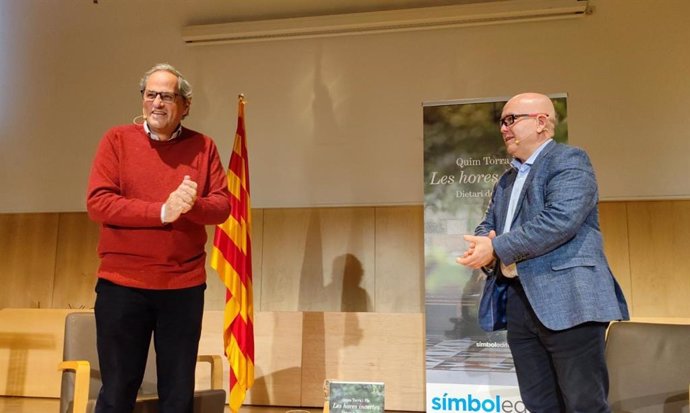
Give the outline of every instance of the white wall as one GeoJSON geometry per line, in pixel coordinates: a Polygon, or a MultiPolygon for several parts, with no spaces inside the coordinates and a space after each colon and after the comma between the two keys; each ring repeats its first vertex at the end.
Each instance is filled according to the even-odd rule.
{"type": "Polygon", "coordinates": [[[581,19],[401,33],[199,47],[185,46],[180,36],[181,26],[206,20],[223,21],[209,2],[104,0],[95,6],[90,0],[25,0],[0,3],[0,212],[83,211],[85,188],[92,155],[101,136],[109,126],[128,122],[140,112],[138,77],[155,62],[168,61],[182,70],[196,88],[191,113],[185,124],[214,136],[226,162],[235,128],[237,93],[246,94],[253,205],[257,207],[337,205],[422,204],[422,101],[505,96],[528,90],[569,93],[570,142],[588,150],[597,169],[602,199],[690,198],[690,180],[685,179],[690,148],[690,129],[687,125],[690,90],[688,77],[690,26],[686,24],[690,6],[686,0],[591,0],[595,14],[581,19]]]}

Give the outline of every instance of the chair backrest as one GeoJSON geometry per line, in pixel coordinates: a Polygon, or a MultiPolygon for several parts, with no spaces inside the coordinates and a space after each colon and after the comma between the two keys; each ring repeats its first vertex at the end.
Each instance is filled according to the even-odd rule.
{"type": "MultiPolygon", "coordinates": [[[[100,371],[96,346],[96,336],[95,319],[92,312],[75,312],[67,315],[65,322],[65,326],[63,356],[63,360],[84,360],[89,362],[91,366],[91,376],[89,384],[89,400],[97,398],[101,383],[100,371]]],[[[75,382],[75,373],[72,371],[63,371],[62,375],[60,413],[66,413],[71,411],[71,401],[73,397],[75,382]]]]}
{"type": "Polygon", "coordinates": [[[606,358],[609,370],[610,384],[609,401],[614,412],[646,413],[659,412],[669,413],[674,412],[688,412],[688,386],[690,382],[690,325],[679,325],[630,322],[616,322],[609,327],[606,346],[606,358]]]}
{"type": "MultiPolygon", "coordinates": [[[[89,400],[97,399],[101,384],[101,378],[96,343],[96,326],[94,312],[75,312],[67,315],[65,325],[63,360],[84,360],[89,362],[91,366],[91,373],[89,389],[89,400]]],[[[149,352],[145,374],[139,391],[139,395],[157,395],[157,380],[155,360],[155,350],[152,342],[149,348],[149,352]]],[[[71,409],[71,401],[73,396],[75,372],[71,371],[64,371],[62,375],[60,413],[68,413],[71,409]]]]}

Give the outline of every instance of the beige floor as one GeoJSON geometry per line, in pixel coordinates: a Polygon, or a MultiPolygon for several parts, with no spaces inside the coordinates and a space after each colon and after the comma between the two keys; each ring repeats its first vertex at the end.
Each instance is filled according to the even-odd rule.
{"type": "MultiPolygon", "coordinates": [[[[0,413],[56,413],[59,409],[59,399],[28,398],[18,397],[10,397],[0,396],[0,413]]],[[[269,407],[248,406],[241,408],[240,413],[285,413],[289,411],[294,411],[299,408],[291,407],[269,407]]],[[[322,412],[322,409],[314,408],[305,408],[302,410],[297,410],[301,413],[305,411],[312,413],[317,413],[322,412]]],[[[230,409],[226,407],[225,413],[230,413],[230,409]]]]}

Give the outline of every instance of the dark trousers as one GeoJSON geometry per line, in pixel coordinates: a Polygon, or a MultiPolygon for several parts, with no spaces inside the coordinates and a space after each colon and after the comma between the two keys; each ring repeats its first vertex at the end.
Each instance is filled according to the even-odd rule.
{"type": "Polygon", "coordinates": [[[157,385],[160,413],[192,413],[195,371],[203,310],[205,284],[196,287],[174,290],[147,290],[120,286],[100,278],[96,287],[97,297],[95,307],[98,353],[102,379],[102,385],[95,410],[96,413],[131,413],[143,378],[152,333],[156,352],[157,385]]]}
{"type": "Polygon", "coordinates": [[[608,392],[608,374],[604,357],[605,345],[605,333],[608,323],[589,322],[565,330],[555,331],[547,328],[539,321],[530,305],[519,280],[512,280],[508,289],[507,316],[507,339],[515,364],[521,396],[528,410],[532,413],[549,413],[560,412],[587,413],[610,412],[607,400],[608,392]]]}

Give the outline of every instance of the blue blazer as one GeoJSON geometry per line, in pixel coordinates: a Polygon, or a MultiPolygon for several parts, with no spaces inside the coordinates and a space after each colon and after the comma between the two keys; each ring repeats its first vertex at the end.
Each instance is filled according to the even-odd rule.
{"type": "Polygon", "coordinates": [[[474,232],[478,235],[486,235],[493,229],[499,235],[492,241],[497,260],[495,267],[487,270],[488,277],[480,303],[479,322],[484,331],[492,331],[505,328],[506,279],[502,276],[499,261],[507,264],[516,263],[519,277],[531,306],[542,323],[551,330],[563,330],[588,321],[605,322],[629,318],[626,301],[618,284],[612,274],[604,254],[598,216],[598,191],[594,172],[587,154],[581,149],[551,141],[538,156],[530,170],[519,198],[510,231],[502,235],[512,187],[518,172],[511,168],[504,173],[496,184],[484,219],[474,232]]]}

